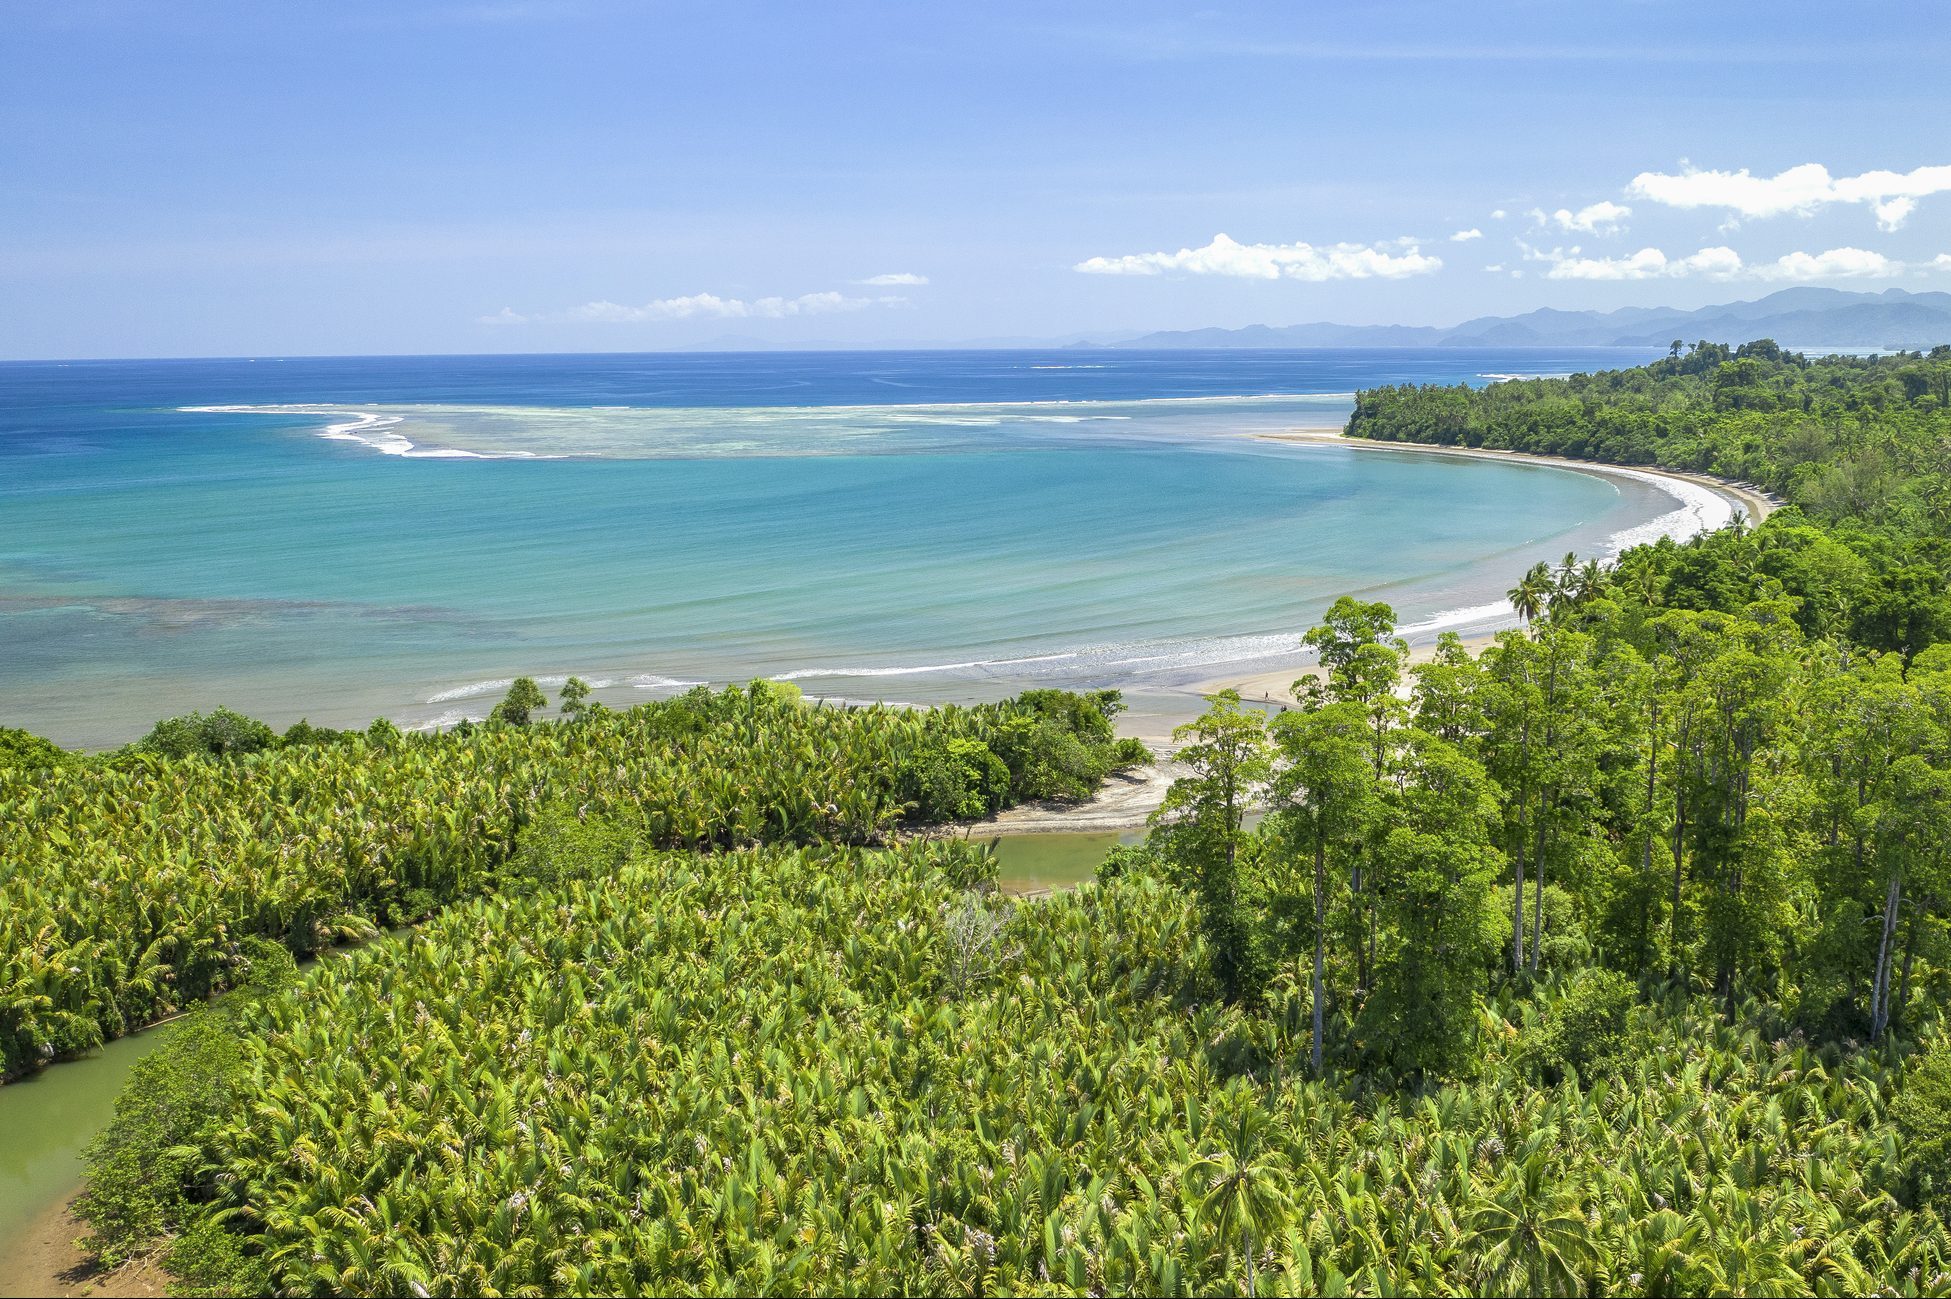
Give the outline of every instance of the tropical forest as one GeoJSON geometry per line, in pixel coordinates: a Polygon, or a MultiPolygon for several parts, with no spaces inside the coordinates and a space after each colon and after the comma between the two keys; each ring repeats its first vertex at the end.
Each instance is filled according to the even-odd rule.
{"type": "Polygon", "coordinates": [[[0,731],[0,1073],[24,1079],[163,1020],[169,1036],[139,1063],[93,1147],[77,1212],[103,1265],[149,1259],[176,1293],[215,1295],[1079,1294],[1951,1294],[1951,512],[1951,349],[1813,358],[1761,343],[1681,345],[1643,367],[1473,386],[1383,386],[1358,393],[1347,438],[1544,455],[1738,480],[1781,503],[1765,520],[1509,574],[1518,624],[1473,647],[1454,635],[1413,654],[1389,605],[1349,596],[1292,634],[1317,662],[1274,707],[1223,690],[1176,737],[1177,778],[1142,840],[1113,849],[1086,883],[1032,897],[1006,895],[974,822],[1022,802],[1075,803],[1156,756],[1118,731],[1119,693],[1029,690],[1001,703],[915,707],[837,703],[767,680],[617,709],[520,679],[488,720],[439,730],[272,728],[229,710],[169,719],[124,748],[89,755],[0,731]]]}

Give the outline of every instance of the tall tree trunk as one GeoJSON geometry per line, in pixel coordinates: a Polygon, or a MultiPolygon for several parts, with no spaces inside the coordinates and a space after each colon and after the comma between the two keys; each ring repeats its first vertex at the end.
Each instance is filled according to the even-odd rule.
{"type": "MultiPolygon", "coordinates": [[[[1642,868],[1642,887],[1650,891],[1651,863],[1654,836],[1653,817],[1656,808],[1658,735],[1657,730],[1657,707],[1653,708],[1649,730],[1649,757],[1646,796],[1643,818],[1642,868]]],[[[1647,969],[1650,944],[1650,929],[1652,912],[1650,896],[1643,894],[1639,920],[1638,955],[1639,971],[1643,976],[1647,969]]]]}
{"type": "Polygon", "coordinates": [[[1522,971],[1524,958],[1524,947],[1523,900],[1525,877],[1524,862],[1524,850],[1525,832],[1521,824],[1515,837],[1513,903],[1512,919],[1513,929],[1511,958],[1513,975],[1522,971]]]}
{"type": "Polygon", "coordinates": [[[1893,870],[1888,887],[1872,994],[1872,1040],[1880,1040],[1888,1022],[1888,1003],[1890,966],[1897,915],[1901,900],[1901,875],[1893,870]]]}
{"type": "Polygon", "coordinates": [[[1673,860],[1672,894],[1671,899],[1669,979],[1677,983],[1681,976],[1681,921],[1683,894],[1683,847],[1686,818],[1683,798],[1676,791],[1676,803],[1671,848],[1673,860]]]}
{"type": "Polygon", "coordinates": [[[1905,1018],[1907,1012],[1912,969],[1916,946],[1918,922],[1917,917],[1917,903],[1913,900],[1910,906],[1910,914],[1907,921],[1903,957],[1893,1019],[1905,1018]]]}
{"type": "Polygon", "coordinates": [[[1530,963],[1531,970],[1535,975],[1540,969],[1543,930],[1542,901],[1545,873],[1549,794],[1541,795],[1539,806],[1536,847],[1533,865],[1533,920],[1530,963]]]}
{"type": "Polygon", "coordinates": [[[1314,901],[1316,934],[1311,987],[1312,1025],[1311,1062],[1314,1075],[1319,1078],[1323,1071],[1323,1022],[1325,943],[1325,849],[1317,835],[1314,870],[1314,901]]]}

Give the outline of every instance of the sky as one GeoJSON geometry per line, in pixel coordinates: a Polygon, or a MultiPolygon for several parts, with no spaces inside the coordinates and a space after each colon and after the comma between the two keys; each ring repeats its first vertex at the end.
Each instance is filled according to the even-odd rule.
{"type": "Polygon", "coordinates": [[[0,0],[0,358],[662,350],[727,342],[885,345],[1085,337],[1159,329],[1311,322],[1439,324],[1546,307],[1695,306],[1757,297],[1780,287],[1951,289],[1951,38],[1930,7],[1907,0],[1869,12],[1829,3],[1242,3],[1197,7],[1148,1],[956,4],[635,0],[0,0]]]}

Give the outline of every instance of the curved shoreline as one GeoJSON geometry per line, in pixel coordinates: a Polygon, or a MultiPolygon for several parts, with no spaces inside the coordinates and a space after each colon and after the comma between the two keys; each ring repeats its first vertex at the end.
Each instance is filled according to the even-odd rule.
{"type": "Polygon", "coordinates": [[[1665,479],[1710,489],[1736,504],[1752,523],[1759,523],[1782,504],[1760,488],[1708,475],[1651,466],[1631,466],[1543,454],[1409,442],[1395,442],[1349,437],[1337,427],[1321,426],[1252,434],[1254,438],[1282,442],[1340,446],[1363,450],[1443,455],[1502,463],[1534,464],[1543,467],[1576,471],[1607,478],[1623,478],[1642,482],[1665,479]]]}
{"type": "MultiPolygon", "coordinates": [[[[1337,427],[1320,426],[1249,435],[1261,439],[1294,444],[1342,446],[1360,451],[1392,451],[1406,454],[1439,455],[1508,464],[1525,464],[1582,473],[1599,478],[1658,484],[1661,479],[1711,491],[1745,515],[1750,524],[1758,524],[1782,504],[1760,488],[1707,475],[1669,469],[1619,465],[1540,454],[1416,443],[1387,442],[1348,437],[1337,427]]],[[[1221,673],[1185,686],[1186,693],[1202,702],[1222,690],[1235,689],[1245,701],[1280,708],[1291,703],[1290,687],[1295,680],[1316,670],[1311,657],[1298,649],[1298,632],[1296,652],[1278,667],[1246,673],[1221,673]]],[[[1474,624],[1463,638],[1466,646],[1475,653],[1491,642],[1497,632],[1518,626],[1515,613],[1474,624]]],[[[1411,663],[1427,659],[1433,650],[1435,637],[1412,637],[1411,663]]],[[[1675,500],[1686,501],[1682,494],[1674,492],[1675,500]]]]}

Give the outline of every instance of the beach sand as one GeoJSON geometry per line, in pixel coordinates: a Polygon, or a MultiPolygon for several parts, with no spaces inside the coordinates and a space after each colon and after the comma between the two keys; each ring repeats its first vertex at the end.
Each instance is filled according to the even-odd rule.
{"type": "MultiPolygon", "coordinates": [[[[1778,507],[1779,502],[1756,487],[1703,475],[1660,469],[1614,466],[1569,458],[1510,452],[1409,443],[1385,443],[1344,437],[1337,426],[1303,427],[1255,436],[1279,441],[1343,445],[1363,450],[1474,458],[1566,468],[1598,476],[1633,480],[1668,479],[1710,489],[1744,512],[1750,524],[1758,524],[1778,507]]],[[[1206,699],[1224,689],[1236,689],[1245,701],[1284,707],[1294,702],[1289,688],[1295,680],[1318,673],[1309,656],[1298,649],[1290,663],[1248,674],[1221,674],[1186,686],[1186,693],[1206,699]]],[[[1477,629],[1462,639],[1474,654],[1490,643],[1499,628],[1477,629]]],[[[1428,661],[1435,644],[1411,642],[1411,663],[1428,661]]],[[[1514,585],[1521,574],[1513,573],[1510,578],[1514,585]]],[[[1507,626],[1518,625],[1514,614],[1507,626]]]]}

